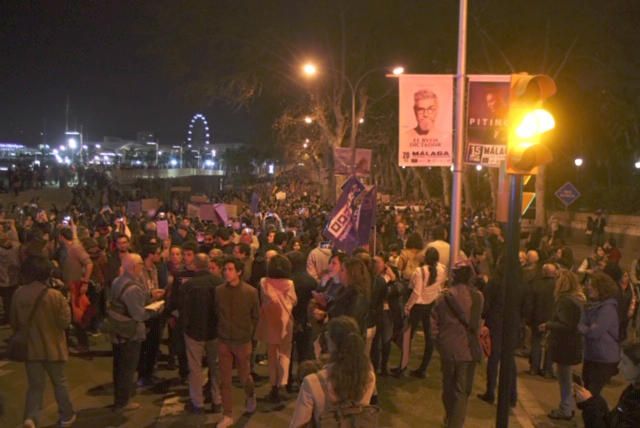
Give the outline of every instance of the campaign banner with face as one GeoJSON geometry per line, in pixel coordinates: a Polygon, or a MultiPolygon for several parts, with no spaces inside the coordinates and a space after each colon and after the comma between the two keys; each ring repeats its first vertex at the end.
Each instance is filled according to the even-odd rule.
{"type": "Polygon", "coordinates": [[[399,80],[399,165],[406,167],[441,166],[449,166],[452,162],[453,110],[453,75],[400,75],[399,80]]]}
{"type": "MultiPolygon", "coordinates": [[[[352,164],[352,152],[351,148],[339,147],[334,149],[334,156],[335,174],[351,175],[352,171],[351,162],[352,164]]],[[[355,170],[356,176],[370,176],[371,167],[372,151],[369,149],[356,149],[356,156],[355,160],[356,166],[355,170]]]]}
{"type": "Polygon", "coordinates": [[[498,167],[505,160],[508,138],[508,122],[510,87],[511,75],[469,75],[468,98],[467,137],[465,149],[465,163],[490,167],[498,167]]]}

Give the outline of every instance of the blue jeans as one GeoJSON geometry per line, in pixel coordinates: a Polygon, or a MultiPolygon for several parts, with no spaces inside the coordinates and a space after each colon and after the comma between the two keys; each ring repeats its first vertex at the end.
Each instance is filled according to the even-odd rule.
{"type": "Polygon", "coordinates": [[[30,361],[25,363],[25,367],[28,381],[28,386],[24,414],[24,419],[32,419],[37,425],[40,411],[42,407],[43,395],[45,384],[45,373],[47,374],[53,386],[55,398],[58,406],[59,416],[61,420],[66,420],[72,417],[74,413],[73,407],[70,399],[69,392],[68,382],[64,372],[65,362],[61,361],[52,362],[46,361],[30,361]]]}
{"type": "Polygon", "coordinates": [[[560,394],[561,398],[559,408],[560,412],[564,415],[567,416],[571,415],[575,408],[575,400],[573,395],[572,380],[572,365],[564,365],[556,363],[557,376],[560,387],[560,394]]]}

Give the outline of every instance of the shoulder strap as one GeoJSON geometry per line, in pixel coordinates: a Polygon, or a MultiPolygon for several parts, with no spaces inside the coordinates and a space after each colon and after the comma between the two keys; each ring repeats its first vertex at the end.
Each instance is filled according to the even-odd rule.
{"type": "MultiPolygon", "coordinates": [[[[473,334],[475,334],[475,333],[468,323],[456,308],[454,308],[454,304],[451,301],[448,293],[445,293],[443,298],[449,309],[454,316],[463,326],[467,331],[473,334]]],[[[472,297],[472,302],[473,300],[473,295],[472,297]]]]}
{"type": "Polygon", "coordinates": [[[48,291],[48,287],[44,286],[46,287],[38,294],[28,318],[27,325],[26,323],[25,327],[28,331],[32,323],[37,309],[40,303],[41,302],[48,291]]]}

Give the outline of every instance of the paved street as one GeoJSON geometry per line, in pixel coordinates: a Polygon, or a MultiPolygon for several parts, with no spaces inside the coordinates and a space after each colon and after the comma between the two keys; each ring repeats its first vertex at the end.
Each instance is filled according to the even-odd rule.
{"type": "MultiPolygon", "coordinates": [[[[139,390],[136,400],[143,405],[141,410],[120,416],[112,413],[108,406],[112,403],[111,374],[111,358],[108,354],[108,345],[102,337],[92,339],[95,355],[92,360],[71,357],[67,369],[72,399],[79,416],[75,428],[128,427],[213,427],[220,416],[211,414],[196,416],[184,412],[184,404],[188,394],[186,386],[178,384],[175,380],[177,372],[167,371],[162,363],[157,375],[166,380],[150,390],[139,390]]],[[[440,398],[441,382],[438,357],[436,352],[426,380],[385,378],[380,378],[378,384],[381,408],[381,426],[398,428],[409,427],[439,427],[443,414],[440,398]]],[[[557,403],[559,394],[557,384],[553,381],[532,377],[523,373],[526,369],[525,359],[519,359],[519,403],[511,418],[511,427],[582,427],[580,417],[569,423],[554,423],[546,418],[546,413],[557,403]]],[[[20,427],[26,383],[26,378],[21,364],[0,360],[0,389],[5,401],[5,414],[0,420],[0,427],[20,427]]],[[[258,410],[253,416],[242,416],[243,393],[237,386],[234,390],[235,413],[238,427],[286,427],[293,410],[295,396],[289,397],[283,409],[274,409],[272,405],[259,400],[258,410]]],[[[467,428],[485,428],[493,425],[495,417],[495,407],[476,399],[475,394],[483,391],[485,366],[477,370],[475,385],[468,412],[467,428]]],[[[47,385],[42,420],[42,427],[54,427],[57,419],[57,410],[50,385],[47,385]]],[[[614,403],[623,388],[622,380],[616,379],[604,392],[609,403],[614,403]]],[[[257,390],[258,398],[268,394],[268,385],[262,382],[257,390]]],[[[5,326],[0,329],[0,339],[7,338],[10,330],[5,326]]],[[[417,355],[423,340],[419,336],[414,345],[417,355]]],[[[267,376],[266,367],[258,365],[258,373],[267,376]]],[[[397,361],[398,353],[395,349],[391,366],[397,361]]]]}

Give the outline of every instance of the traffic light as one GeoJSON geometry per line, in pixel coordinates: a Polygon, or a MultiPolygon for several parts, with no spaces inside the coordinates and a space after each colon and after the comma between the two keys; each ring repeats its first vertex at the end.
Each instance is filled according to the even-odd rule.
{"type": "Polygon", "coordinates": [[[512,74],[511,83],[509,118],[509,138],[507,150],[507,174],[532,175],[537,173],[537,167],[549,163],[552,159],[552,154],[542,141],[542,135],[556,126],[553,116],[547,111],[542,108],[542,103],[556,92],[555,82],[547,75],[530,75],[526,73],[512,74]]]}

